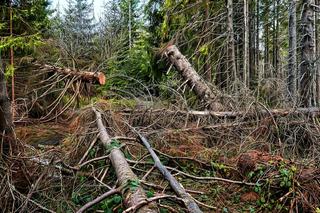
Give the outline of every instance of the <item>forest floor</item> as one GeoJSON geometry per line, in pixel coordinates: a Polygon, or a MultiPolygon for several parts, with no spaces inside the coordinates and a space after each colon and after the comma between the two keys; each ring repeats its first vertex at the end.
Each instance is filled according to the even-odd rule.
{"type": "MultiPolygon", "coordinates": [[[[253,120],[241,119],[221,119],[211,116],[188,115],[168,109],[161,108],[111,107],[107,104],[101,103],[94,106],[102,113],[107,132],[120,143],[120,147],[132,169],[139,179],[138,185],[143,186],[149,198],[165,194],[175,195],[168,183],[154,165],[153,161],[148,152],[130,129],[130,125],[147,138],[162,162],[192,196],[203,212],[319,212],[320,202],[320,171],[317,167],[317,147],[318,136],[311,134],[314,120],[300,117],[285,123],[284,118],[275,118],[271,116],[258,117],[253,120]],[[290,144],[289,138],[293,136],[292,132],[302,140],[302,144],[290,144]],[[301,120],[303,120],[309,128],[301,128],[301,120]],[[287,130],[290,122],[290,132],[287,130]]],[[[85,107],[67,121],[58,121],[42,124],[34,124],[26,126],[18,125],[16,129],[17,138],[28,144],[27,155],[32,159],[38,159],[37,163],[38,167],[32,171],[41,181],[33,189],[32,200],[49,209],[59,212],[72,212],[117,185],[117,178],[108,158],[108,154],[97,140],[98,131],[95,122],[95,116],[90,107],[85,107]]],[[[125,208],[122,196],[113,195],[90,208],[98,212],[123,212],[125,208]]],[[[159,212],[186,212],[183,204],[175,199],[170,198],[157,200],[159,212]]]]}

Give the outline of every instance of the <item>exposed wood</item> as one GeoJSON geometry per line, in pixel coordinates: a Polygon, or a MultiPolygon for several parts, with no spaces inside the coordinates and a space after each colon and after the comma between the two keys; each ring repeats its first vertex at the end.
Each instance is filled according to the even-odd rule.
{"type": "MultiPolygon", "coordinates": [[[[118,180],[118,184],[122,187],[126,186],[132,181],[138,181],[138,179],[131,169],[124,155],[120,149],[112,145],[112,139],[107,132],[105,126],[103,125],[101,113],[94,108],[93,109],[97,118],[96,122],[100,133],[99,136],[100,140],[106,149],[110,150],[109,158],[113,166],[118,180]]],[[[134,206],[146,200],[147,198],[144,190],[141,186],[137,186],[135,190],[123,190],[124,205],[128,208],[134,206]]],[[[145,213],[155,213],[157,212],[155,203],[148,203],[148,205],[143,206],[136,212],[145,213]]]]}
{"type": "Polygon", "coordinates": [[[164,50],[164,56],[167,57],[180,73],[183,78],[184,82],[185,80],[189,86],[194,92],[201,101],[205,102],[207,108],[212,110],[216,110],[220,108],[220,104],[216,99],[216,95],[209,87],[206,83],[195,70],[187,59],[179,50],[175,45],[169,45],[171,46],[167,46],[164,50]]]}
{"type": "Polygon", "coordinates": [[[154,161],[155,165],[165,178],[170,184],[171,187],[175,192],[183,201],[189,212],[196,213],[200,213],[202,212],[190,194],[186,192],[184,188],[169,171],[161,162],[157,155],[154,151],[149,143],[146,138],[136,131],[135,132],[139,137],[140,140],[144,145],[147,149],[154,161]]]}
{"type": "Polygon", "coordinates": [[[88,82],[96,84],[104,85],[106,81],[106,77],[105,77],[104,73],[100,72],[79,71],[67,68],[63,68],[45,64],[34,64],[40,67],[38,68],[41,70],[42,70],[50,72],[50,71],[58,73],[65,75],[75,76],[86,82],[88,82]]]}

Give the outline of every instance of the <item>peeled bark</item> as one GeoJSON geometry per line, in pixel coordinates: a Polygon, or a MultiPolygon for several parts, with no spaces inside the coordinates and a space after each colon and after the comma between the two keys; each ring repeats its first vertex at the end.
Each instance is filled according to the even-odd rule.
{"type": "Polygon", "coordinates": [[[312,92],[313,86],[314,74],[314,64],[315,58],[314,49],[315,45],[314,38],[314,20],[313,9],[311,5],[313,2],[313,0],[303,0],[303,8],[301,24],[302,28],[301,51],[300,82],[300,98],[301,104],[300,102],[301,107],[309,107],[314,105],[314,100],[312,92]]]}
{"type": "Polygon", "coordinates": [[[184,81],[187,81],[187,83],[197,96],[198,98],[206,104],[206,108],[213,110],[216,110],[220,108],[220,104],[218,103],[216,99],[216,95],[214,94],[206,83],[194,69],[185,56],[181,54],[181,53],[175,45],[170,45],[164,50],[164,54],[176,68],[180,73],[183,78],[184,81]]]}
{"type": "MultiPolygon", "coordinates": [[[[94,108],[93,109],[97,118],[96,122],[100,133],[99,137],[102,143],[106,149],[111,149],[109,157],[113,166],[120,186],[124,186],[128,185],[132,181],[138,181],[138,179],[131,169],[124,156],[124,155],[120,149],[112,146],[112,140],[106,130],[102,122],[102,118],[100,113],[94,108]]],[[[129,189],[123,191],[124,203],[127,208],[134,206],[138,204],[147,199],[144,190],[140,185],[133,190],[129,188],[129,189]]],[[[156,206],[153,202],[149,204],[144,206],[140,208],[137,212],[144,213],[157,213],[156,206]]]]}
{"type": "Polygon", "coordinates": [[[42,70],[50,72],[50,71],[58,73],[65,75],[75,76],[86,82],[88,82],[96,84],[104,85],[106,80],[104,73],[100,72],[79,71],[67,68],[55,67],[55,66],[44,64],[45,65],[35,64],[38,65],[40,70],[42,70]]]}
{"type": "Polygon", "coordinates": [[[138,135],[140,140],[144,145],[147,149],[153,159],[155,163],[155,165],[165,178],[170,184],[171,187],[175,192],[183,201],[189,212],[196,213],[202,213],[202,212],[189,193],[187,193],[183,186],[178,182],[175,178],[161,162],[157,155],[156,154],[147,140],[147,139],[137,132],[136,132],[138,135]]]}

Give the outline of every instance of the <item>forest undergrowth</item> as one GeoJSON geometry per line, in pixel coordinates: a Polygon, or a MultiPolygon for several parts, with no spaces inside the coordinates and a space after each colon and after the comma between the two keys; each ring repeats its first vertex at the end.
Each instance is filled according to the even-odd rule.
{"type": "MultiPolygon", "coordinates": [[[[138,179],[128,183],[126,190],[134,190],[139,185],[145,189],[148,199],[166,195],[171,195],[163,199],[156,200],[159,212],[182,212],[186,211],[182,201],[177,197],[155,166],[151,157],[132,130],[132,126],[148,139],[161,161],[193,197],[203,212],[319,212],[320,172],[318,167],[319,159],[319,131],[316,117],[311,114],[301,114],[289,113],[285,116],[270,115],[259,115],[262,109],[252,107],[247,109],[243,115],[234,117],[193,114],[187,111],[167,108],[148,108],[120,106],[103,101],[93,105],[102,113],[104,123],[112,139],[112,146],[120,148],[138,179]]],[[[58,123],[36,124],[27,127],[19,126],[16,131],[17,136],[25,141],[25,155],[19,159],[24,165],[20,180],[14,170],[3,177],[1,195],[7,198],[1,201],[4,209],[10,209],[14,205],[17,211],[36,209],[61,212],[72,212],[104,193],[116,187],[117,177],[109,159],[111,147],[107,151],[99,142],[96,121],[92,108],[88,106],[75,113],[68,121],[59,121],[58,123]],[[24,180],[23,176],[28,176],[28,181],[24,180]],[[30,189],[23,194],[22,189],[30,189]],[[8,180],[14,181],[13,186],[8,180]],[[50,139],[56,144],[51,144],[50,139]]],[[[121,212],[126,210],[121,193],[117,193],[90,207],[91,211],[102,212],[121,212]]]]}

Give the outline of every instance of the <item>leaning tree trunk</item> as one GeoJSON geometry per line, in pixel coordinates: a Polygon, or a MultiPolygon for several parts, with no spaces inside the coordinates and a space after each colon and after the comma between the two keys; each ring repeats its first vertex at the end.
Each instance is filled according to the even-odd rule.
{"type": "MultiPolygon", "coordinates": [[[[94,107],[93,109],[97,118],[96,122],[100,133],[99,136],[100,140],[107,150],[110,150],[110,154],[109,157],[113,166],[118,180],[118,184],[121,186],[128,186],[129,188],[124,190],[123,193],[125,205],[128,208],[136,205],[146,200],[147,198],[145,194],[144,189],[140,186],[138,186],[133,189],[130,188],[130,183],[133,182],[139,182],[137,176],[133,173],[122,152],[113,142],[106,130],[102,122],[102,118],[101,114],[94,107]]],[[[144,213],[157,213],[156,207],[154,203],[149,204],[144,206],[140,208],[137,212],[144,213]]]]}
{"type": "Polygon", "coordinates": [[[164,54],[176,68],[180,73],[183,78],[184,82],[185,80],[189,86],[194,92],[200,100],[204,102],[206,104],[206,108],[213,110],[217,110],[221,108],[221,104],[216,100],[216,95],[214,94],[206,83],[195,70],[189,62],[184,55],[182,55],[178,48],[174,45],[170,45],[164,49],[164,54]]]}
{"type": "Polygon", "coordinates": [[[296,26],[297,28],[296,21],[296,0],[292,0],[290,1],[289,12],[289,45],[288,66],[288,86],[289,98],[292,102],[293,101],[295,100],[296,90],[296,73],[297,67],[296,63],[297,61],[296,57],[297,51],[297,39],[296,26]]]}
{"type": "Polygon", "coordinates": [[[315,60],[314,52],[314,48],[315,44],[314,39],[314,19],[313,10],[311,6],[314,0],[303,0],[303,10],[301,24],[302,30],[301,49],[302,47],[301,54],[301,58],[300,79],[300,105],[303,107],[308,107],[314,105],[314,99],[312,93],[314,73],[314,58],[315,60]]]}
{"type": "Polygon", "coordinates": [[[11,103],[8,97],[6,85],[6,81],[4,73],[4,71],[1,60],[0,61],[0,113],[0,136],[1,134],[0,147],[2,148],[1,153],[7,156],[17,151],[15,141],[13,129],[13,121],[11,111],[11,103]]]}

